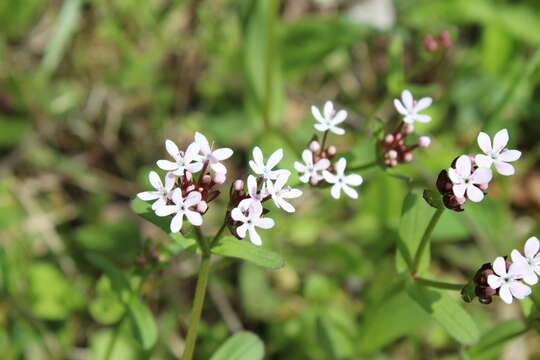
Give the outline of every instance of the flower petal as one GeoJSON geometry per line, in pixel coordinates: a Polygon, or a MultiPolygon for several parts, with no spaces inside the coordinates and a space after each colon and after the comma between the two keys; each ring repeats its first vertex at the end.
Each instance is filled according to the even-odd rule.
{"type": "Polygon", "coordinates": [[[418,114],[414,116],[414,120],[417,121],[421,123],[427,123],[431,121],[432,120],[431,116],[424,114],[418,114]]]}
{"type": "Polygon", "coordinates": [[[282,198],[287,199],[292,199],[300,197],[303,193],[300,189],[292,188],[291,189],[282,191],[281,196],[282,198]]]}
{"type": "Polygon", "coordinates": [[[329,128],[329,130],[333,133],[337,135],[341,135],[345,134],[345,130],[342,128],[335,126],[331,125],[329,128]]]}
{"type": "Polygon", "coordinates": [[[507,275],[506,264],[506,262],[504,258],[502,257],[497,257],[493,263],[493,266],[492,266],[495,273],[496,274],[499,276],[503,276],[507,275]]]}
{"type": "Polygon", "coordinates": [[[170,227],[171,232],[176,233],[177,233],[181,230],[183,223],[183,215],[185,215],[181,212],[178,212],[173,218],[171,222],[170,227]]]}
{"type": "Polygon", "coordinates": [[[501,150],[505,148],[508,143],[509,139],[509,135],[507,129],[503,129],[496,133],[496,134],[493,141],[493,152],[499,153],[501,150]]]}
{"type": "Polygon", "coordinates": [[[461,183],[462,181],[461,177],[459,175],[454,168],[449,168],[447,173],[452,183],[457,184],[461,183]]]}
{"type": "Polygon", "coordinates": [[[430,97],[424,97],[417,101],[415,108],[413,109],[418,112],[423,110],[429,107],[432,103],[432,98],[430,97]]]}
{"type": "Polygon", "coordinates": [[[498,276],[492,274],[488,276],[487,280],[488,284],[492,289],[496,289],[500,287],[502,284],[502,279],[498,276]]]}
{"type": "Polygon", "coordinates": [[[527,260],[518,250],[514,249],[511,253],[511,258],[513,263],[527,263],[527,260]]]}
{"type": "Polygon", "coordinates": [[[157,199],[161,196],[160,192],[156,191],[144,191],[146,192],[141,192],[137,194],[137,197],[142,200],[144,201],[148,201],[157,199]]]}
{"type": "Polygon", "coordinates": [[[493,163],[493,159],[489,156],[487,156],[482,154],[479,154],[475,155],[475,162],[479,167],[490,168],[493,163]]]}
{"type": "Polygon", "coordinates": [[[523,299],[531,294],[531,288],[522,283],[518,281],[514,281],[509,287],[510,291],[513,296],[518,299],[523,299]]]}
{"type": "Polygon", "coordinates": [[[211,169],[216,173],[220,173],[225,174],[227,173],[227,168],[222,164],[218,162],[210,164],[211,169]]]}
{"type": "Polygon", "coordinates": [[[202,196],[200,192],[196,191],[193,191],[189,193],[184,201],[184,204],[185,208],[188,208],[201,202],[202,196]]]}
{"type": "Polygon", "coordinates": [[[452,188],[453,190],[454,195],[461,198],[464,197],[465,192],[467,188],[467,184],[454,184],[452,188]]]}
{"type": "Polygon", "coordinates": [[[203,220],[201,214],[195,211],[187,210],[186,209],[185,214],[187,219],[192,225],[197,226],[201,226],[203,222],[203,220]]]}
{"type": "Polygon", "coordinates": [[[330,167],[330,162],[328,159],[324,158],[325,159],[321,159],[313,166],[314,170],[318,171],[325,170],[330,167]]]}
{"type": "Polygon", "coordinates": [[[156,210],[165,206],[166,206],[166,202],[165,199],[161,198],[160,198],[154,202],[151,207],[154,212],[156,212],[156,210]]]}
{"type": "Polygon", "coordinates": [[[231,218],[236,221],[245,222],[247,221],[247,217],[244,214],[240,208],[236,207],[231,210],[231,218]]]}
{"type": "Polygon", "coordinates": [[[483,152],[487,154],[493,151],[492,150],[491,140],[488,134],[484,132],[480,132],[477,138],[477,141],[478,145],[483,152]]]}
{"type": "Polygon", "coordinates": [[[346,184],[343,184],[342,187],[343,191],[350,197],[354,199],[357,199],[358,197],[358,192],[354,189],[346,184]]]}
{"type": "Polygon", "coordinates": [[[508,304],[512,304],[513,300],[513,297],[508,284],[504,284],[500,286],[499,295],[501,299],[501,300],[508,304]]]}
{"type": "Polygon", "coordinates": [[[474,172],[471,177],[471,182],[474,184],[487,184],[491,181],[492,177],[492,172],[490,168],[482,167],[478,167],[474,172]]]}
{"type": "Polygon", "coordinates": [[[179,167],[177,163],[169,161],[170,160],[158,160],[156,163],[156,164],[160,169],[168,171],[173,171],[178,169],[179,167]]]}
{"type": "Polygon", "coordinates": [[[326,123],[326,122],[324,118],[320,112],[320,110],[315,106],[311,106],[311,110],[312,114],[316,120],[320,123],[326,123]]]}
{"type": "Polygon", "coordinates": [[[283,149],[280,148],[271,154],[267,162],[266,167],[269,170],[275,167],[283,157],[283,149]]]}
{"type": "Polygon", "coordinates": [[[399,113],[403,115],[407,115],[407,111],[399,99],[394,99],[394,105],[396,109],[399,113]]]}
{"type": "Polygon", "coordinates": [[[179,150],[176,144],[172,141],[168,139],[167,139],[165,143],[165,145],[166,149],[170,156],[174,158],[176,160],[179,156],[179,150]]]}
{"type": "Polygon", "coordinates": [[[229,148],[219,148],[212,152],[212,154],[217,160],[221,161],[225,160],[229,158],[233,155],[233,150],[229,148]]]}
{"type": "Polygon", "coordinates": [[[262,241],[254,226],[250,226],[249,228],[248,226],[249,238],[250,242],[254,244],[255,245],[260,246],[262,245],[262,241]]]}
{"type": "Polygon", "coordinates": [[[346,184],[354,186],[358,186],[362,184],[363,180],[362,176],[361,176],[357,174],[351,174],[346,176],[345,176],[344,180],[346,184]]]}
{"type": "Polygon", "coordinates": [[[513,165],[501,161],[495,160],[494,162],[497,172],[502,175],[509,176],[513,175],[515,173],[515,169],[513,165]]]}
{"type": "Polygon", "coordinates": [[[472,184],[468,184],[467,187],[467,198],[472,201],[475,202],[479,202],[483,200],[484,196],[484,195],[483,191],[479,189],[479,188],[472,184]]]}
{"type": "Polygon", "coordinates": [[[176,188],[171,195],[171,198],[173,202],[177,205],[182,204],[183,202],[183,198],[182,193],[180,188],[176,188]]]}
{"type": "Polygon", "coordinates": [[[409,110],[413,108],[413,98],[411,93],[409,90],[405,89],[402,93],[401,96],[403,104],[407,110],[409,110]]]}
{"type": "Polygon", "coordinates": [[[518,160],[521,156],[521,152],[517,150],[505,150],[499,155],[498,159],[505,162],[512,162],[518,160]]]}
{"type": "Polygon", "coordinates": [[[462,155],[457,159],[456,164],[456,172],[462,177],[467,177],[471,175],[472,162],[471,161],[470,157],[467,155],[462,155]]]}
{"type": "Polygon", "coordinates": [[[167,205],[155,209],[155,213],[156,215],[161,217],[168,216],[172,214],[177,212],[178,209],[177,206],[171,205],[167,205]]]}
{"type": "MultiPolygon", "coordinates": [[[[185,167],[186,170],[192,173],[196,173],[200,171],[201,171],[202,167],[203,167],[203,163],[199,162],[194,162],[186,166],[185,167]]],[[[183,174],[184,173],[180,174],[183,175],[183,174]]]]}
{"type": "Polygon", "coordinates": [[[327,100],[324,106],[323,113],[325,119],[328,120],[333,116],[334,111],[334,107],[332,102],[327,100]]]}
{"type": "Polygon", "coordinates": [[[322,174],[325,181],[331,184],[334,184],[338,182],[338,177],[330,172],[325,170],[322,174]]]}
{"type": "Polygon", "coordinates": [[[336,173],[339,177],[339,175],[343,175],[346,168],[346,166],[347,162],[345,158],[341,158],[336,162],[335,167],[336,173]]]}
{"type": "Polygon", "coordinates": [[[336,199],[338,199],[340,198],[341,188],[343,186],[337,183],[333,185],[331,189],[331,196],[336,199]]]}
{"type": "Polygon", "coordinates": [[[328,125],[319,123],[315,124],[314,123],[314,128],[318,131],[324,132],[328,130],[329,129],[328,125]]]}
{"type": "Polygon", "coordinates": [[[154,171],[150,171],[148,178],[150,183],[154,188],[159,190],[159,189],[163,188],[163,184],[161,179],[158,174],[154,171]]]}
{"type": "Polygon", "coordinates": [[[282,198],[280,198],[276,201],[279,203],[279,208],[280,208],[289,213],[291,213],[295,212],[295,210],[294,206],[282,198]]]}
{"type": "Polygon", "coordinates": [[[347,111],[343,110],[341,110],[337,112],[337,113],[334,117],[331,122],[332,125],[337,125],[343,122],[347,117],[347,111]]]}
{"type": "Polygon", "coordinates": [[[263,229],[268,229],[272,228],[275,224],[274,220],[270,218],[257,218],[259,219],[254,219],[253,222],[254,225],[263,229]]]}
{"type": "Polygon", "coordinates": [[[294,165],[295,170],[301,173],[305,172],[306,168],[307,167],[303,164],[295,160],[294,165]]]}
{"type": "Polygon", "coordinates": [[[540,242],[537,237],[530,237],[527,241],[524,248],[525,255],[529,258],[533,258],[540,250],[540,242]]]}
{"type": "Polygon", "coordinates": [[[198,132],[196,132],[194,137],[195,141],[195,142],[199,148],[199,149],[205,156],[211,153],[211,150],[208,141],[204,135],[198,132]]]}
{"type": "Polygon", "coordinates": [[[309,150],[305,149],[302,154],[302,158],[306,165],[312,165],[313,163],[313,153],[309,150]]]}

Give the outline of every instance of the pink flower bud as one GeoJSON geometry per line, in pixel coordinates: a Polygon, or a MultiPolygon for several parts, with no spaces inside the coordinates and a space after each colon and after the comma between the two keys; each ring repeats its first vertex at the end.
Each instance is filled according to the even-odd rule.
{"type": "Polygon", "coordinates": [[[213,178],[213,182],[217,184],[223,184],[226,180],[226,174],[222,173],[215,173],[213,178]]]}
{"type": "Polygon", "coordinates": [[[393,150],[389,150],[387,153],[388,158],[392,160],[397,159],[398,155],[397,151],[392,149],[393,150]]]}
{"type": "Polygon", "coordinates": [[[413,132],[414,130],[414,126],[411,124],[408,123],[404,125],[403,130],[406,134],[409,134],[413,132]]]}
{"type": "Polygon", "coordinates": [[[429,147],[431,143],[431,139],[427,136],[422,136],[418,138],[419,144],[419,146],[425,148],[429,147]]]}
{"type": "Polygon", "coordinates": [[[449,48],[452,47],[452,41],[451,36],[448,30],[443,30],[438,36],[438,40],[441,45],[445,48],[449,48]]]}
{"type": "Polygon", "coordinates": [[[185,180],[187,181],[191,181],[192,179],[192,174],[191,172],[187,172],[186,170],[185,175],[185,180]]]}
{"type": "Polygon", "coordinates": [[[471,160],[473,163],[474,164],[475,164],[475,160],[476,156],[475,154],[470,154],[468,155],[471,160]]]}
{"type": "Polygon", "coordinates": [[[390,144],[394,142],[394,136],[391,134],[389,134],[385,136],[384,141],[388,144],[390,144]]]}
{"type": "Polygon", "coordinates": [[[197,204],[196,211],[202,214],[206,212],[208,208],[208,205],[206,201],[202,201],[197,204]]]}
{"type": "Polygon", "coordinates": [[[310,177],[310,184],[314,186],[317,185],[318,181],[316,178],[312,177],[311,179],[310,177]]]}
{"type": "Polygon", "coordinates": [[[413,156],[412,153],[408,152],[403,155],[403,160],[406,162],[411,162],[413,160],[413,156]]]}
{"type": "Polygon", "coordinates": [[[464,197],[456,197],[456,201],[460,204],[458,205],[462,205],[466,202],[466,198],[464,197]]]}
{"type": "Polygon", "coordinates": [[[240,191],[243,190],[244,186],[244,184],[243,180],[239,179],[235,180],[235,181],[233,185],[233,189],[236,191],[240,191]]]}
{"type": "Polygon", "coordinates": [[[210,175],[204,174],[206,175],[203,175],[202,179],[202,183],[204,184],[208,184],[210,183],[212,179],[210,175]]]}
{"type": "Polygon", "coordinates": [[[403,134],[402,133],[398,133],[396,134],[395,134],[394,138],[394,142],[398,142],[399,141],[403,138],[403,134]]]}
{"type": "Polygon", "coordinates": [[[311,150],[313,152],[318,152],[321,148],[321,146],[318,141],[314,140],[310,142],[309,146],[309,150],[311,150]]]}
{"type": "Polygon", "coordinates": [[[479,184],[478,187],[482,190],[484,191],[488,189],[489,185],[490,184],[479,184]]]}
{"type": "Polygon", "coordinates": [[[186,193],[188,193],[194,190],[195,190],[195,186],[193,185],[189,185],[185,190],[186,193]]]}
{"type": "Polygon", "coordinates": [[[390,167],[395,167],[399,164],[398,163],[397,159],[393,159],[395,160],[390,160],[390,167]]]}
{"type": "Polygon", "coordinates": [[[329,146],[327,152],[328,156],[334,156],[337,152],[337,151],[336,147],[332,145],[333,146],[329,146]]]}

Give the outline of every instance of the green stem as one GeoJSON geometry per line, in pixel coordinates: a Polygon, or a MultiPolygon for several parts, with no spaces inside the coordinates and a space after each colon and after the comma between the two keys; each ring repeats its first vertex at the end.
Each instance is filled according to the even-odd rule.
{"type": "Polygon", "coordinates": [[[454,290],[459,291],[468,284],[456,284],[437,281],[421,278],[415,278],[415,281],[419,284],[431,287],[450,290],[454,290]]]}
{"type": "Polygon", "coordinates": [[[267,38],[265,78],[265,99],[263,113],[263,124],[265,129],[268,130],[271,128],[271,114],[273,95],[272,97],[273,89],[273,81],[275,50],[275,28],[277,13],[277,6],[278,0],[268,0],[272,3],[269,6],[268,19],[267,38]]]}
{"type": "Polygon", "coordinates": [[[212,249],[218,242],[222,234],[226,227],[226,222],[225,219],[222,225],[212,240],[210,244],[210,249],[212,249]]]}
{"type": "Polygon", "coordinates": [[[181,360],[190,360],[192,359],[197,337],[198,329],[204,303],[209,273],[210,262],[211,254],[204,253],[202,257],[197,283],[192,309],[192,314],[191,314],[189,327],[186,339],[184,352],[181,360]]]}
{"type": "Polygon", "coordinates": [[[444,208],[439,208],[433,215],[424,233],[419,246],[416,252],[414,259],[412,268],[412,272],[413,276],[417,273],[420,263],[423,254],[431,238],[432,233],[441,216],[444,211],[444,208]]]}

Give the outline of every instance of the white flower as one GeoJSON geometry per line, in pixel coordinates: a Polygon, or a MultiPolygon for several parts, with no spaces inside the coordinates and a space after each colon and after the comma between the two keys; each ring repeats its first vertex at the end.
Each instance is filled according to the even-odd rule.
{"type": "Polygon", "coordinates": [[[492,172],[489,168],[481,167],[478,168],[472,173],[472,161],[468,155],[461,155],[456,162],[456,168],[448,168],[448,175],[453,184],[453,191],[455,196],[459,198],[463,198],[466,192],[467,198],[474,202],[480,202],[484,197],[483,191],[474,185],[484,185],[489,183],[492,178],[492,172]]]}
{"type": "Polygon", "coordinates": [[[333,103],[331,101],[327,101],[324,106],[322,115],[318,108],[314,106],[311,107],[312,114],[318,122],[314,126],[316,130],[323,132],[328,131],[328,130],[338,135],[342,135],[345,133],[345,129],[335,126],[341,123],[345,120],[347,116],[347,112],[345,110],[341,110],[336,113],[334,109],[333,103]]]}
{"type": "Polygon", "coordinates": [[[523,275],[523,279],[527,284],[531,285],[535,285],[538,281],[538,276],[540,276],[540,241],[535,237],[531,237],[526,242],[524,250],[525,256],[524,256],[517,250],[513,250],[511,254],[512,260],[515,263],[521,264],[524,271],[523,275]]]}
{"type": "MultiPolygon", "coordinates": [[[[262,189],[258,190],[258,184],[257,179],[254,175],[249,175],[247,179],[247,190],[250,197],[244,200],[259,202],[262,202],[269,194],[267,189],[266,186],[266,182],[261,183],[261,188],[262,189]]],[[[247,204],[247,201],[246,202],[245,204],[247,204]]]]}
{"type": "Polygon", "coordinates": [[[411,92],[408,90],[403,90],[401,97],[401,101],[398,99],[394,99],[394,104],[396,109],[400,114],[404,115],[403,121],[411,124],[417,121],[422,123],[426,123],[431,121],[431,117],[429,115],[421,114],[417,113],[429,107],[432,103],[432,97],[424,97],[417,101],[413,99],[411,92]]]}
{"type": "Polygon", "coordinates": [[[214,172],[218,173],[227,174],[227,168],[219,162],[227,159],[232,156],[233,150],[229,148],[220,148],[213,151],[212,150],[206,138],[202,133],[196,132],[195,135],[195,142],[199,148],[200,152],[202,155],[201,161],[204,162],[208,161],[209,166],[214,172]]]}
{"type": "Polygon", "coordinates": [[[479,165],[477,166],[490,168],[494,163],[496,169],[499,174],[509,176],[515,173],[514,167],[507,162],[512,162],[518,160],[521,156],[521,152],[517,150],[509,150],[505,148],[509,140],[509,135],[507,129],[503,129],[496,133],[493,142],[493,147],[489,135],[483,132],[480,132],[477,139],[479,147],[485,154],[477,154],[474,161],[479,165]]]}
{"type": "Polygon", "coordinates": [[[202,167],[202,163],[200,160],[198,155],[199,149],[196,143],[193,143],[189,145],[185,153],[179,150],[176,144],[170,140],[166,140],[165,144],[166,146],[166,150],[175,161],[173,162],[166,160],[158,160],[156,165],[160,168],[167,171],[172,171],[175,176],[184,176],[184,170],[193,173],[200,171],[202,167]]]}
{"type": "Polygon", "coordinates": [[[508,304],[512,303],[514,297],[518,299],[522,299],[531,294],[531,289],[520,281],[522,277],[522,272],[521,265],[516,263],[512,264],[507,272],[505,259],[502,257],[498,257],[493,264],[493,270],[496,275],[489,275],[487,281],[489,286],[494,289],[499,289],[499,295],[504,302],[508,304]]]}
{"type": "Polygon", "coordinates": [[[249,160],[249,165],[255,174],[263,176],[265,180],[268,179],[277,179],[280,174],[286,172],[288,173],[288,170],[272,170],[279,162],[283,157],[283,150],[281,149],[276,150],[275,152],[271,154],[265,165],[264,161],[263,154],[260,148],[257,145],[253,150],[253,160],[249,160]]]}
{"type": "Polygon", "coordinates": [[[361,176],[357,174],[353,174],[345,175],[344,173],[346,166],[346,158],[340,158],[335,165],[335,170],[336,174],[333,174],[325,170],[323,173],[324,180],[331,184],[334,184],[331,189],[331,194],[335,199],[339,199],[342,190],[350,197],[354,199],[358,198],[358,194],[356,190],[349,186],[358,186],[362,184],[363,180],[361,176]]]}
{"type": "Polygon", "coordinates": [[[165,177],[165,186],[159,176],[155,171],[151,171],[148,176],[150,184],[157,190],[153,191],[147,191],[138,193],[137,195],[140,199],[145,201],[156,200],[152,205],[152,209],[155,210],[167,204],[167,199],[170,199],[171,191],[176,181],[176,177],[169,172],[165,177]]]}
{"type": "Polygon", "coordinates": [[[168,205],[161,207],[156,210],[156,215],[163,217],[168,215],[175,214],[170,224],[170,228],[171,232],[176,233],[180,231],[182,227],[184,214],[191,224],[195,226],[200,226],[203,221],[201,214],[194,210],[189,209],[197,205],[201,200],[201,193],[194,191],[190,192],[185,199],[184,199],[180,188],[176,188],[173,192],[171,198],[174,204],[175,205],[168,205]]]}
{"type": "Polygon", "coordinates": [[[268,180],[268,191],[273,201],[277,207],[282,209],[290,213],[295,212],[295,208],[285,199],[292,199],[300,197],[302,195],[302,191],[298,189],[291,188],[290,186],[284,187],[290,175],[290,173],[286,174],[283,174],[278,177],[274,183],[268,180]]]}
{"type": "Polygon", "coordinates": [[[234,220],[242,223],[242,225],[238,226],[236,231],[239,237],[243,239],[246,235],[246,232],[249,233],[250,241],[255,245],[260,246],[262,242],[260,237],[256,230],[257,226],[263,229],[270,229],[275,225],[274,220],[270,218],[263,218],[262,216],[263,208],[261,203],[257,201],[253,201],[250,199],[245,199],[240,202],[238,206],[231,211],[231,218],[234,220]]]}
{"type": "Polygon", "coordinates": [[[327,169],[330,165],[329,159],[321,159],[315,163],[313,161],[313,153],[307,149],[303,151],[302,156],[304,163],[299,162],[295,162],[294,166],[297,171],[303,175],[299,179],[301,182],[306,183],[312,179],[315,181],[319,181],[323,179],[322,175],[322,171],[327,169]]]}

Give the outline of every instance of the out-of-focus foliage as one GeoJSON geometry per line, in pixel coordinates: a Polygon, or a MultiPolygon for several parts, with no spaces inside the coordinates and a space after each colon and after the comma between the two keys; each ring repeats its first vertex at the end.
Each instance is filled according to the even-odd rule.
{"type": "MultiPolygon", "coordinates": [[[[235,150],[224,192],[235,178],[244,177],[251,148],[258,144],[265,152],[284,147],[283,167],[290,168],[314,133],[309,108],[330,99],[349,111],[346,135],[330,139],[356,166],[374,161],[378,128],[393,129],[399,120],[390,100],[407,87],[417,96],[433,96],[432,123],[416,125],[416,133],[432,137],[430,149],[416,151],[414,162],[385,172],[377,168],[360,172],[364,178],[359,200],[332,200],[328,189],[306,190],[294,216],[271,211],[277,227],[263,233],[264,248],[247,256],[230,237],[216,251],[195,359],[260,359],[263,350],[267,359],[497,359],[504,353],[516,360],[540,355],[539,335],[523,327],[523,316],[537,316],[532,302],[508,307],[497,300],[489,306],[462,303],[456,293],[436,290],[427,295],[402,274],[409,264],[402,250],[414,251],[433,210],[423,202],[419,189],[434,188],[435,176],[457,156],[475,148],[477,131],[509,128],[513,147],[524,151],[513,178],[497,178],[482,204],[468,204],[464,214],[445,212],[435,230],[429,263],[420,263],[426,277],[465,284],[480,265],[523,245],[529,235],[538,233],[540,201],[539,139],[540,5],[537,1],[445,0],[283,0],[279,1],[233,0],[50,0],[0,1],[0,346],[2,359],[82,358],[95,359],[173,359],[181,355],[194,290],[198,259],[189,250],[194,238],[172,239],[160,229],[138,217],[130,208],[130,199],[148,184],[145,176],[156,160],[165,157],[164,140],[168,138],[186,146],[196,130],[235,150]],[[423,36],[449,30],[454,45],[446,52],[428,53],[422,46],[423,36]],[[257,264],[280,270],[267,270],[228,256],[238,256],[257,264]],[[154,249],[160,262],[151,262],[154,249]]],[[[205,215],[204,234],[211,237],[220,226],[225,204],[223,197],[205,215]]]]}

